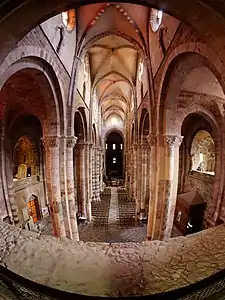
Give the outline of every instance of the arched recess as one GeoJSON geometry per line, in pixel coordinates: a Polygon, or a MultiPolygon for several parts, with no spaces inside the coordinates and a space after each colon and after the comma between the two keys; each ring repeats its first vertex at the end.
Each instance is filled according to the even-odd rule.
{"type": "Polygon", "coordinates": [[[75,136],[78,138],[77,143],[84,143],[86,139],[87,134],[86,119],[85,119],[83,114],[80,109],[77,110],[75,114],[74,129],[75,136]]]}
{"type": "Polygon", "coordinates": [[[42,132],[42,126],[40,120],[34,115],[28,115],[26,114],[18,116],[13,122],[8,122],[7,115],[6,113],[5,128],[4,127],[6,137],[3,142],[4,159],[2,159],[2,165],[5,168],[2,170],[3,188],[6,183],[7,188],[4,192],[6,202],[8,202],[11,208],[14,221],[16,224],[17,217],[21,225],[31,230],[34,230],[34,223],[28,210],[27,203],[29,197],[28,193],[38,193],[39,202],[38,203],[38,209],[36,212],[37,221],[41,219],[40,209],[46,207],[47,203],[47,196],[46,187],[44,179],[45,177],[43,151],[43,147],[41,142],[42,132]],[[30,218],[26,219],[28,215],[30,218]]]}
{"type": "MultiPolygon", "coordinates": [[[[224,176],[224,172],[221,168],[222,156],[218,129],[216,125],[209,115],[201,111],[197,111],[188,115],[183,121],[181,133],[184,137],[180,148],[179,165],[179,170],[178,193],[182,193],[190,191],[194,189],[198,191],[206,203],[206,208],[204,218],[204,227],[207,227],[211,225],[211,219],[217,205],[219,205],[220,201],[217,196],[218,194],[218,187],[217,182],[221,180],[221,176],[224,176]],[[213,167],[211,163],[210,170],[204,169],[199,155],[198,162],[196,162],[196,156],[200,151],[209,157],[211,161],[213,160],[213,167]],[[202,141],[207,142],[201,145],[202,141]]],[[[210,166],[204,166],[208,168],[210,166]]]]}
{"type": "Polygon", "coordinates": [[[159,133],[164,134],[180,134],[181,130],[181,126],[176,126],[182,123],[186,115],[186,111],[195,105],[206,106],[204,107],[213,113],[217,112],[216,115],[222,122],[221,113],[215,100],[216,98],[221,99],[225,99],[224,91],[225,86],[221,85],[221,75],[214,65],[206,58],[198,53],[191,52],[188,52],[177,55],[170,63],[164,77],[160,95],[159,108],[159,124],[158,122],[159,133]],[[194,95],[198,95],[199,99],[199,102],[194,95]],[[214,106],[212,108],[212,101],[214,106]]]}
{"type": "MultiPolygon", "coordinates": [[[[43,59],[35,57],[26,57],[17,61],[8,67],[2,74],[0,81],[0,85],[1,93],[6,91],[1,97],[1,101],[5,102],[3,98],[10,89],[16,89],[20,91],[19,95],[29,97],[30,93],[34,88],[38,89],[38,96],[36,96],[36,101],[35,108],[40,111],[34,112],[40,119],[43,126],[43,135],[55,135],[57,136],[64,133],[65,128],[65,117],[64,119],[65,110],[62,97],[61,89],[55,73],[51,66],[45,61],[43,59]],[[29,85],[24,84],[29,82],[29,85]],[[29,87],[32,86],[32,89],[29,87]]],[[[10,103],[3,103],[3,109],[1,112],[8,110],[10,103]]],[[[28,103],[23,101],[19,105],[24,107],[28,103]]],[[[32,110],[32,105],[30,105],[30,110],[32,110]]],[[[11,96],[11,100],[13,100],[11,96]]]]}
{"type": "Polygon", "coordinates": [[[132,123],[131,130],[131,137],[130,142],[131,148],[135,143],[135,134],[134,127],[134,123],[132,123]]]}
{"type": "Polygon", "coordinates": [[[141,113],[139,125],[139,142],[145,144],[147,144],[148,143],[147,138],[149,134],[150,130],[149,114],[147,109],[145,108],[144,108],[141,113]]]}
{"type": "Polygon", "coordinates": [[[139,167],[137,171],[138,172],[138,177],[140,177],[139,181],[141,186],[138,191],[139,195],[140,203],[140,219],[145,219],[147,215],[148,211],[149,199],[149,185],[150,163],[150,150],[148,140],[148,138],[150,130],[150,125],[149,114],[148,110],[145,108],[142,110],[139,125],[139,142],[141,145],[139,152],[139,167]]]}
{"type": "Polygon", "coordinates": [[[12,150],[13,174],[13,178],[22,179],[18,175],[18,169],[21,164],[25,164],[27,171],[26,177],[30,177],[43,175],[43,162],[44,164],[43,155],[43,151],[41,143],[42,132],[42,128],[41,124],[39,120],[36,116],[32,115],[26,115],[18,118],[15,121],[8,131],[8,135],[12,150]]]}
{"type": "MultiPolygon", "coordinates": [[[[16,62],[3,72],[0,81],[0,97],[1,109],[0,113],[1,127],[1,152],[3,153],[1,161],[2,179],[3,184],[2,186],[7,214],[13,217],[14,221],[18,223],[17,212],[17,205],[15,200],[14,189],[15,185],[13,181],[12,158],[12,147],[10,137],[11,128],[15,127],[14,134],[18,133],[23,123],[27,116],[32,115],[37,118],[41,128],[41,134],[37,133],[40,145],[41,144],[40,137],[45,136],[59,136],[64,122],[61,118],[63,109],[62,104],[62,98],[59,85],[56,77],[50,66],[47,66],[43,61],[29,57],[20,60],[16,62]]],[[[46,204],[46,189],[43,185],[41,199],[43,206],[46,204]]],[[[39,172],[44,176],[44,170],[39,172]]],[[[32,125],[27,125],[28,128],[32,125]]],[[[27,184],[24,189],[28,187],[27,184]]],[[[42,169],[44,168],[42,163],[42,169]]]]}
{"type": "MultiPolygon", "coordinates": [[[[159,185],[163,183],[163,180],[168,179],[166,184],[169,191],[163,199],[165,206],[165,211],[164,216],[160,215],[159,222],[163,219],[166,224],[162,226],[165,230],[161,236],[170,236],[172,227],[172,223],[177,194],[179,165],[179,148],[182,140],[181,133],[181,126],[186,116],[191,113],[196,113],[200,112],[212,120],[217,131],[219,147],[216,149],[220,149],[224,143],[221,138],[222,131],[224,126],[221,107],[219,103],[223,102],[225,98],[222,86],[220,84],[220,74],[212,63],[200,54],[193,53],[183,53],[174,58],[168,67],[163,83],[162,87],[158,113],[158,123],[159,141],[158,146],[163,148],[163,151],[167,151],[168,155],[164,155],[159,151],[155,153],[154,161],[158,161],[160,168],[158,172],[159,176],[157,180],[159,185]]],[[[215,181],[215,188],[213,189],[212,204],[207,217],[207,222],[215,226],[218,215],[218,205],[220,205],[223,192],[224,172],[224,162],[220,161],[222,168],[222,176],[215,181]]]]}
{"type": "Polygon", "coordinates": [[[75,136],[77,137],[77,143],[75,148],[74,149],[74,174],[75,184],[77,191],[76,195],[78,215],[84,217],[88,216],[87,215],[86,204],[86,171],[87,173],[86,166],[86,143],[85,145],[87,131],[85,120],[83,117],[82,113],[79,109],[75,114],[74,129],[75,136]]]}
{"type": "Polygon", "coordinates": [[[96,127],[94,123],[92,126],[92,142],[96,147],[97,145],[97,136],[96,127]]]}
{"type": "Polygon", "coordinates": [[[111,177],[122,178],[123,176],[123,172],[124,158],[123,154],[124,148],[124,143],[122,135],[117,131],[112,131],[106,135],[106,141],[107,146],[106,153],[106,174],[110,179],[111,177]]]}
{"type": "MultiPolygon", "coordinates": [[[[201,55],[192,52],[182,53],[173,59],[168,68],[162,88],[159,111],[159,133],[180,136],[181,134],[181,125],[188,114],[199,112],[204,115],[207,120],[211,120],[210,122],[214,128],[214,132],[217,132],[215,144],[217,149],[223,149],[225,142],[221,137],[223,134],[224,123],[220,103],[225,100],[224,89],[224,83],[221,82],[221,75],[215,66],[208,59],[201,55]]],[[[212,197],[211,206],[208,212],[208,221],[215,225],[218,220],[219,210],[220,205],[221,207],[224,182],[224,161],[220,155],[216,164],[216,168],[215,182],[212,197]],[[220,172],[216,169],[221,166],[220,172]]]]}

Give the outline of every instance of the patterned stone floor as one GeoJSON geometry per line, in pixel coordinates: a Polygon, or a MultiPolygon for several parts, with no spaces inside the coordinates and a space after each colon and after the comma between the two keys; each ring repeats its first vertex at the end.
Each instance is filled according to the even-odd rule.
{"type": "MultiPolygon", "coordinates": [[[[146,240],[146,223],[135,219],[135,202],[129,199],[124,188],[110,187],[112,188],[107,188],[100,194],[101,201],[97,202],[92,202],[92,209],[93,221],[89,223],[78,223],[80,241],[98,242],[141,242],[146,240]]],[[[52,235],[51,218],[49,217],[41,221],[41,231],[43,235],[52,235]]],[[[175,228],[173,228],[172,237],[176,237],[181,235],[179,231],[175,228]]]]}
{"type": "MultiPolygon", "coordinates": [[[[97,242],[141,242],[146,240],[146,224],[142,222],[135,220],[135,203],[128,198],[125,189],[113,187],[107,188],[100,194],[101,200],[100,202],[92,202],[92,209],[93,221],[89,223],[82,223],[78,224],[80,240],[82,241],[97,242]]],[[[49,216],[41,222],[41,232],[45,235],[51,235],[51,220],[49,216]]]]}

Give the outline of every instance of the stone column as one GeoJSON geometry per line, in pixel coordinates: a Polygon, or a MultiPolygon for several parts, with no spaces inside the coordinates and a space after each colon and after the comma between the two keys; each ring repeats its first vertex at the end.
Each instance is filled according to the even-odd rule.
{"type": "Polygon", "coordinates": [[[136,175],[135,173],[136,181],[136,187],[135,194],[137,206],[137,216],[140,217],[141,209],[141,203],[142,185],[143,178],[142,169],[142,165],[143,155],[142,146],[139,144],[138,146],[137,144],[136,162],[136,175]]]}
{"type": "Polygon", "coordinates": [[[77,137],[71,136],[72,137],[67,137],[66,144],[66,166],[67,186],[67,195],[68,201],[66,205],[69,220],[69,224],[70,238],[79,241],[79,236],[77,222],[76,214],[75,201],[75,197],[74,176],[74,170],[73,168],[75,167],[73,163],[74,148],[76,144],[77,140],[77,137]]]}
{"type": "Polygon", "coordinates": [[[12,151],[11,147],[10,142],[7,137],[4,133],[5,133],[4,127],[2,121],[0,121],[0,133],[1,137],[0,142],[0,168],[1,178],[0,180],[2,184],[2,194],[4,198],[4,199],[1,200],[4,201],[5,199],[6,208],[8,215],[10,219],[10,223],[17,225],[19,224],[18,208],[15,199],[15,195],[13,178],[12,163],[12,151]]]}
{"type": "Polygon", "coordinates": [[[103,192],[104,188],[103,176],[104,170],[104,152],[101,148],[99,151],[99,170],[100,174],[99,172],[100,182],[100,191],[103,192]]]}
{"type": "MultiPolygon", "coordinates": [[[[4,160],[5,159],[5,167],[2,171],[4,171],[2,173],[6,180],[5,195],[5,201],[7,201],[7,205],[9,202],[10,209],[8,212],[9,218],[10,216],[10,221],[15,225],[19,225],[20,222],[18,214],[18,208],[17,204],[15,200],[15,193],[14,186],[12,169],[11,165],[11,161],[10,157],[6,154],[5,153],[5,158],[4,157],[2,159],[4,160]]],[[[4,167],[3,164],[2,167],[4,167]]]]}
{"type": "Polygon", "coordinates": [[[93,185],[92,178],[92,155],[93,143],[88,143],[87,146],[87,153],[88,151],[87,160],[87,165],[90,167],[87,167],[88,179],[88,187],[89,195],[87,201],[88,201],[87,208],[87,217],[90,222],[92,218],[91,204],[93,193],[93,188],[92,183],[93,185]]]}
{"type": "Polygon", "coordinates": [[[86,206],[87,218],[90,222],[91,220],[91,202],[90,189],[89,182],[90,178],[90,173],[89,168],[90,170],[89,163],[89,144],[87,143],[85,143],[85,152],[84,156],[85,162],[85,177],[86,195],[85,194],[86,202],[86,206]]]}
{"type": "Polygon", "coordinates": [[[86,198],[86,188],[85,169],[86,165],[85,158],[85,151],[86,145],[82,143],[78,143],[76,147],[76,152],[78,168],[77,177],[77,196],[79,207],[79,212],[81,212],[82,216],[83,217],[87,217],[86,198]]]}
{"type": "Polygon", "coordinates": [[[145,144],[142,144],[141,147],[141,167],[142,171],[141,176],[141,186],[140,188],[141,192],[140,194],[141,204],[140,219],[145,219],[146,217],[146,198],[148,197],[147,192],[148,171],[148,159],[147,154],[148,156],[148,150],[149,146],[145,144]]]}
{"type": "Polygon", "coordinates": [[[138,186],[140,183],[140,178],[138,178],[138,147],[136,143],[133,147],[133,188],[132,186],[133,193],[133,197],[135,201],[136,205],[136,218],[140,213],[140,202],[138,198],[137,197],[137,190],[138,186]]]}
{"type": "Polygon", "coordinates": [[[100,201],[100,172],[99,155],[99,148],[95,146],[92,152],[92,175],[93,193],[92,200],[95,201],[100,201]]]}
{"type": "Polygon", "coordinates": [[[92,171],[91,175],[92,173],[92,201],[96,201],[96,179],[95,181],[96,173],[96,163],[95,158],[96,160],[96,153],[95,155],[96,151],[94,144],[91,148],[91,159],[92,171]]]}
{"type": "Polygon", "coordinates": [[[150,173],[149,176],[149,201],[148,214],[147,235],[147,239],[151,240],[153,237],[156,214],[156,206],[158,187],[157,189],[158,177],[158,173],[159,171],[157,150],[158,138],[156,135],[149,135],[147,138],[150,147],[149,160],[150,173]]]}
{"type": "Polygon", "coordinates": [[[60,190],[60,179],[59,158],[59,137],[44,137],[42,140],[45,148],[46,160],[46,176],[48,196],[53,224],[54,235],[58,237],[65,237],[66,233],[64,224],[63,213],[60,190]]]}
{"type": "Polygon", "coordinates": [[[129,197],[132,199],[134,199],[134,160],[135,162],[134,157],[134,149],[132,146],[130,149],[130,163],[131,161],[130,166],[130,193],[129,197]]]}
{"type": "MultiPolygon", "coordinates": [[[[151,239],[163,239],[170,238],[172,230],[177,196],[178,177],[179,163],[179,147],[182,141],[183,137],[179,136],[169,135],[164,135],[162,136],[158,136],[159,142],[158,147],[152,147],[151,150],[154,153],[150,153],[156,158],[156,162],[158,162],[159,170],[156,169],[156,176],[153,176],[157,187],[157,191],[150,200],[149,209],[149,221],[148,225],[147,234],[151,233],[151,239]],[[157,148],[157,156],[154,152],[157,148]]],[[[151,181],[151,188],[155,193],[153,185],[154,181],[151,181]]],[[[151,162],[153,158],[152,156],[151,162]]]]}
{"type": "Polygon", "coordinates": [[[95,152],[96,168],[95,180],[96,194],[96,198],[95,196],[96,201],[101,201],[100,196],[100,151],[99,147],[96,147],[95,152]]]}

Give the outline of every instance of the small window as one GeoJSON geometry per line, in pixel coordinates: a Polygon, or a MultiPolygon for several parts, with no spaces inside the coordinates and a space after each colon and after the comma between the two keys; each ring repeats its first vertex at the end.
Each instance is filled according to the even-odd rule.
{"type": "Polygon", "coordinates": [[[115,150],[116,150],[116,144],[113,144],[112,149],[115,150]]]}
{"type": "Polygon", "coordinates": [[[76,20],[75,10],[74,9],[70,9],[72,10],[62,12],[62,21],[67,30],[67,31],[71,31],[73,30],[75,26],[76,20]]]}
{"type": "Polygon", "coordinates": [[[108,144],[106,142],[105,147],[106,151],[108,148],[108,144]]]}
{"type": "Polygon", "coordinates": [[[122,151],[123,147],[123,144],[120,144],[120,148],[122,151]]]}
{"type": "Polygon", "coordinates": [[[162,11],[152,8],[151,10],[150,21],[151,27],[153,32],[156,32],[159,28],[162,22],[162,19],[163,15],[162,11]]]}
{"type": "Polygon", "coordinates": [[[116,158],[114,156],[113,160],[113,164],[116,164],[116,158]]]}

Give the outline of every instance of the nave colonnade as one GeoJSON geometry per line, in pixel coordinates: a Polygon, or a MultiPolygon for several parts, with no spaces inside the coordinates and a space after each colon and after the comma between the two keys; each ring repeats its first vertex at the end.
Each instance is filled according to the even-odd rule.
{"type": "MultiPolygon", "coordinates": [[[[4,55],[0,67],[0,85],[1,171],[1,219],[11,223],[30,227],[46,213],[50,212],[55,236],[79,240],[77,221],[77,213],[91,221],[91,201],[100,201],[100,193],[104,188],[103,176],[105,172],[106,140],[109,132],[117,132],[121,135],[123,142],[124,183],[130,197],[134,199],[136,204],[136,217],[142,219],[148,218],[147,231],[146,235],[149,240],[170,238],[173,225],[177,194],[197,189],[207,204],[204,217],[204,229],[223,223],[225,217],[224,182],[224,79],[224,68],[223,55],[218,55],[219,43],[212,44],[191,27],[166,14],[162,20],[162,24],[167,30],[164,43],[160,38],[160,27],[158,32],[153,31],[147,36],[140,19],[135,19],[128,4],[101,4],[93,4],[94,13],[86,6],[78,7],[74,12],[76,30],[69,33],[63,26],[64,43],[56,42],[47,29],[61,22],[61,14],[34,28],[15,44],[11,51],[4,55]],[[105,25],[107,16],[118,17],[119,22],[115,25],[105,25]],[[83,26],[85,12],[90,26],[83,26]],[[160,51],[157,58],[152,54],[160,51]],[[96,60],[95,55],[99,55],[100,60],[96,60]],[[33,202],[28,210],[27,204],[33,202]]],[[[149,8],[145,7],[146,17],[150,14],[149,8]]]]}

